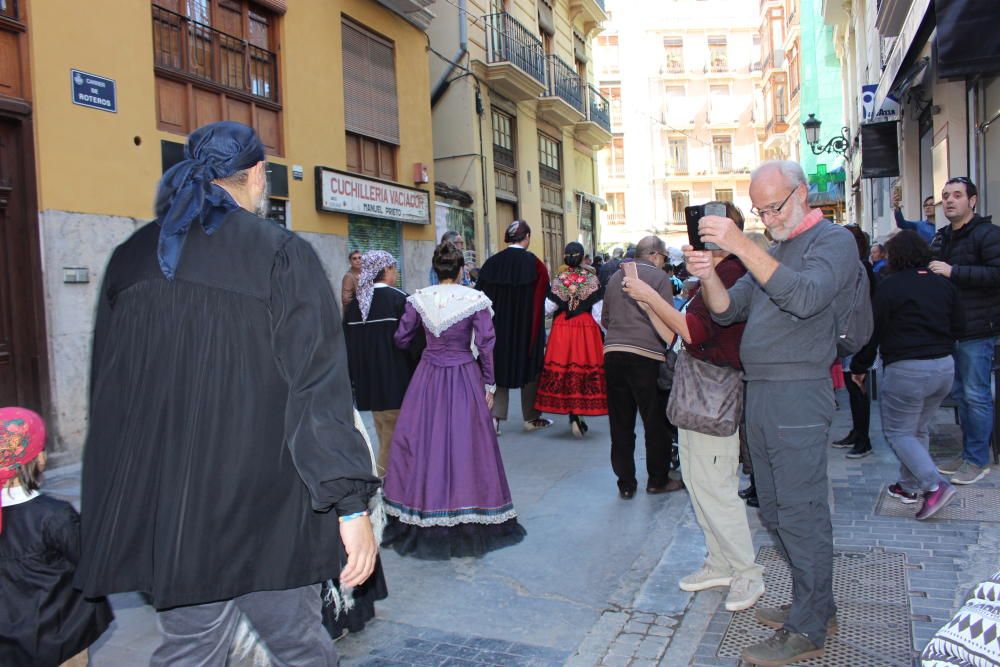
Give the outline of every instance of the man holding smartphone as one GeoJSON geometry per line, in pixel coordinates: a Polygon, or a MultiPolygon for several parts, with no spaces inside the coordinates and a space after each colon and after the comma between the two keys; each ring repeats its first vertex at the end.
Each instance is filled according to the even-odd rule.
{"type": "Polygon", "coordinates": [[[838,329],[835,313],[847,310],[842,298],[853,296],[858,262],[857,243],[848,231],[823,219],[822,211],[807,206],[808,186],[802,167],[791,161],[764,162],[752,173],[749,194],[757,214],[778,244],[770,252],[761,249],[745,236],[730,219],[717,216],[702,217],[699,227],[701,239],[737,256],[749,271],[727,291],[715,271],[711,253],[686,246],[687,269],[702,280],[702,296],[719,325],[747,322],[739,351],[747,382],[746,421],[763,524],[775,531],[788,559],[793,581],[793,601],[790,608],[757,608],[758,621],[777,630],[771,638],[744,649],[742,659],[753,664],[784,665],[823,655],[827,629],[836,624],[832,588],[832,530],[828,500],[826,447],[835,404],[829,370],[837,354],[838,329]]]}
{"type": "Polygon", "coordinates": [[[660,365],[665,359],[665,341],[658,336],[649,318],[637,302],[623,292],[622,281],[625,274],[639,277],[666,300],[672,299],[672,285],[662,268],[667,258],[667,249],[663,241],[655,236],[647,236],[635,247],[635,260],[622,265],[623,269],[612,276],[606,289],[601,323],[607,332],[604,348],[604,362],[607,384],[609,420],[612,441],[611,454],[612,467],[618,479],[619,496],[624,499],[633,498],[638,486],[634,459],[636,414],[640,414],[644,427],[648,477],[646,491],[651,494],[671,492],[683,488],[683,483],[668,478],[672,440],[666,414],[667,394],[656,386],[660,365]]]}

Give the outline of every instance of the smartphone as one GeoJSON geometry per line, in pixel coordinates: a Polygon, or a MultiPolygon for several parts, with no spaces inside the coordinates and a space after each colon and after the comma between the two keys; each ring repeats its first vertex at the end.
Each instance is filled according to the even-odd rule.
{"type": "Polygon", "coordinates": [[[638,278],[637,271],[637,266],[634,261],[630,261],[621,265],[627,278],[638,278]]]}
{"type": "Polygon", "coordinates": [[[685,212],[687,227],[689,244],[696,250],[716,250],[720,248],[715,244],[702,242],[699,232],[699,224],[702,217],[709,216],[715,216],[726,217],[726,208],[724,204],[711,203],[713,204],[697,205],[685,207],[685,212]]]}

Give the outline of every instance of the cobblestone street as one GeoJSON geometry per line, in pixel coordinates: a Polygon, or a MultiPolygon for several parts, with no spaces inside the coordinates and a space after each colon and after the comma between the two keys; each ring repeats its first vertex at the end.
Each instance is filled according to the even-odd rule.
{"type": "MultiPolygon", "coordinates": [[[[685,493],[651,496],[641,493],[631,502],[619,500],[608,462],[607,419],[593,419],[587,440],[574,440],[562,420],[545,432],[526,434],[509,424],[500,440],[516,505],[529,536],[523,543],[476,560],[420,561],[382,552],[391,596],[377,606],[378,616],[361,634],[348,636],[338,643],[345,666],[474,665],[670,665],[739,665],[738,648],[767,631],[752,620],[752,612],[726,613],[721,592],[684,593],[677,586],[678,579],[701,565],[704,544],[685,493]]],[[[827,657],[808,665],[911,665],[917,652],[962,603],[972,586],[1000,568],[1000,525],[996,511],[1000,480],[996,470],[978,485],[960,490],[960,501],[943,513],[947,517],[920,524],[910,517],[917,506],[901,506],[891,499],[879,502],[886,484],[896,480],[897,463],[880,435],[876,408],[872,428],[875,455],[855,461],[844,459],[843,450],[829,450],[836,553],[835,582],[842,631],[828,641],[827,657]]],[[[153,611],[132,594],[114,597],[117,621],[91,655],[95,667],[145,665],[158,639],[153,611]]],[[[788,601],[787,571],[751,510],[758,560],[767,566],[768,604],[788,601]]],[[[935,449],[942,455],[957,448],[959,435],[951,412],[942,409],[935,432],[935,449]]],[[[51,492],[74,500],[78,492],[78,466],[54,470],[47,483],[51,492]]],[[[845,394],[831,434],[840,438],[849,428],[845,394]]]]}

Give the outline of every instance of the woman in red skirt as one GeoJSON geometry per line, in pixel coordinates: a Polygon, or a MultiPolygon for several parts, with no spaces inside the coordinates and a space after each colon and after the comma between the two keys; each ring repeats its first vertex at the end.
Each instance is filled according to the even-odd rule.
{"type": "Polygon", "coordinates": [[[603,293],[600,283],[592,271],[581,265],[586,253],[581,243],[573,242],[566,246],[564,256],[565,265],[552,281],[546,300],[546,315],[555,313],[546,351],[544,365],[538,384],[535,408],[543,412],[569,415],[571,430],[576,437],[581,438],[589,430],[581,416],[607,415],[606,383],[603,365],[603,339],[599,324],[603,293]]]}

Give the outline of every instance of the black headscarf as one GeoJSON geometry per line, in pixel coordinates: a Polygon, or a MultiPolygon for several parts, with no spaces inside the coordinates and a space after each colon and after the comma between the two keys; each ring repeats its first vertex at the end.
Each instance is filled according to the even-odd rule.
{"type": "Polygon", "coordinates": [[[157,252],[160,268],[168,280],[174,277],[190,225],[196,218],[200,218],[206,234],[213,234],[225,215],[212,214],[214,210],[226,213],[239,207],[223,188],[212,185],[213,180],[227,177],[251,167],[264,160],[263,146],[253,129],[237,122],[224,121],[209,124],[195,130],[189,137],[184,153],[186,158],[166,171],[159,184],[155,206],[157,220],[161,227],[157,252]]]}

